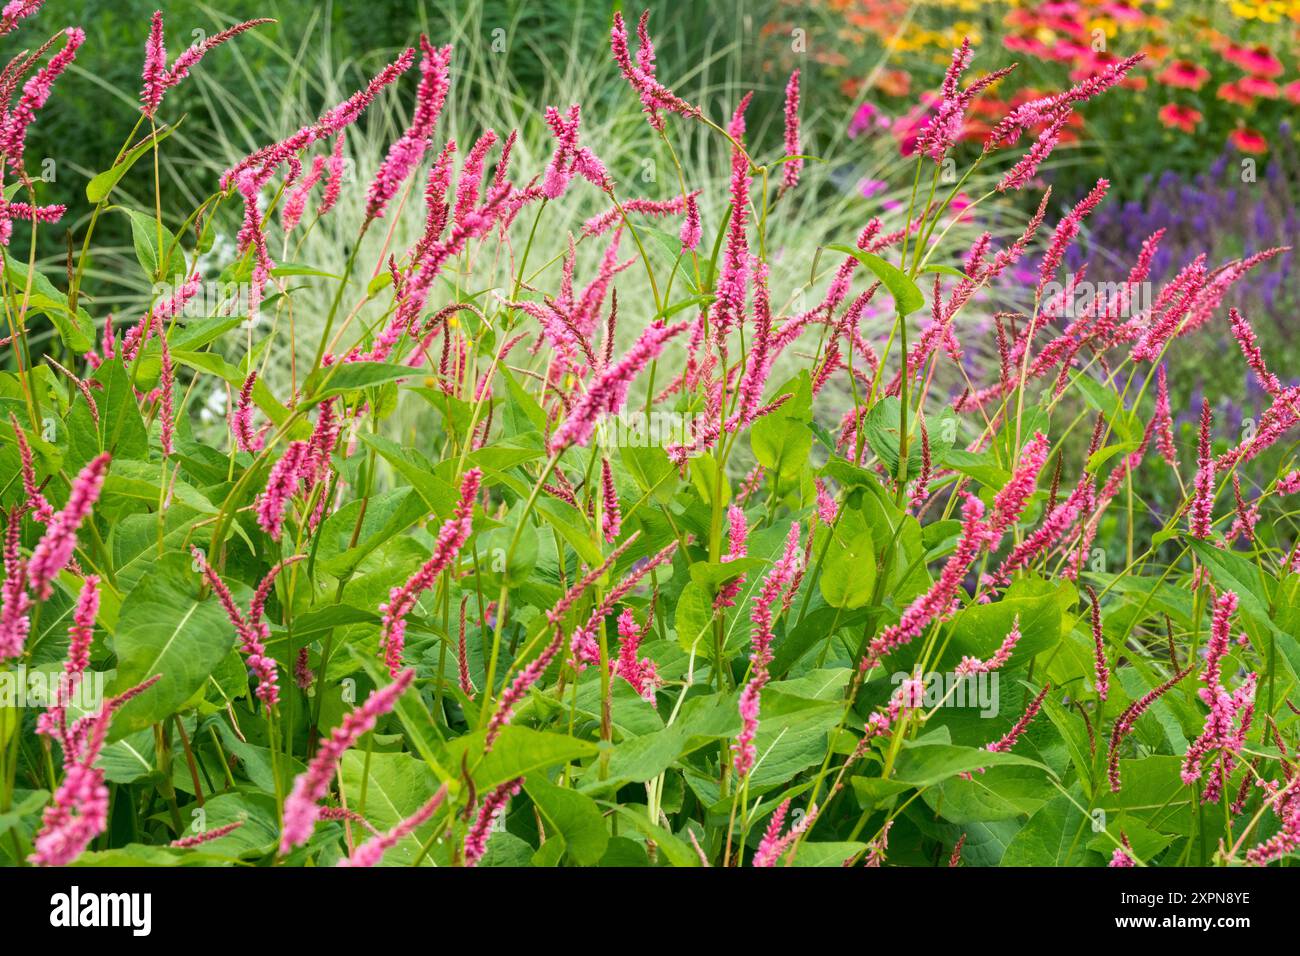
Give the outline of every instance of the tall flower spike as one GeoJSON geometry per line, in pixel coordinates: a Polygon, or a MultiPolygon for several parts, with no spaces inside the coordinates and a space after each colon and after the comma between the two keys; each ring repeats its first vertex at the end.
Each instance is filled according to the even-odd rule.
{"type": "Polygon", "coordinates": [[[257,520],[262,529],[276,542],[280,539],[287,509],[291,499],[298,490],[307,456],[308,447],[305,441],[297,440],[290,443],[281,457],[272,468],[264,491],[258,497],[256,502],[257,520]]]}
{"type": "Polygon", "coordinates": [[[33,453],[24,433],[12,411],[10,421],[20,453],[21,478],[26,499],[26,508],[30,510],[34,518],[42,524],[48,524],[54,516],[52,507],[39,489],[35,477],[33,453]]]}
{"type": "Polygon", "coordinates": [[[1166,367],[1163,363],[1157,371],[1157,393],[1155,414],[1156,422],[1156,442],[1161,455],[1171,468],[1177,470],[1178,466],[1172,426],[1172,416],[1167,384],[1166,367]]]}
{"type": "Polygon", "coordinates": [[[367,199],[366,219],[382,217],[388,203],[423,158],[428,148],[434,126],[443,107],[450,84],[449,74],[452,49],[449,45],[436,50],[423,34],[420,39],[422,54],[420,67],[421,79],[417,94],[417,105],[410,125],[399,139],[392,144],[370,187],[367,199]]]}
{"type": "Polygon", "coordinates": [[[406,616],[414,607],[421,594],[435,583],[439,575],[452,565],[471,533],[473,506],[479,490],[482,473],[478,468],[467,470],[462,479],[459,501],[451,517],[445,521],[439,532],[430,558],[400,587],[394,587],[390,592],[388,602],[379,608],[383,616],[381,640],[390,674],[395,676],[400,667],[405,634],[406,616]]]}
{"type": "Polygon", "coordinates": [[[590,438],[599,419],[606,414],[617,414],[625,402],[630,383],[640,371],[660,354],[666,341],[689,328],[688,322],[671,325],[656,322],[647,327],[633,347],[615,364],[605,369],[576,404],[565,420],[552,436],[549,443],[549,450],[554,454],[571,444],[585,445],[590,438]]]}
{"type": "Polygon", "coordinates": [[[76,547],[76,533],[82,522],[89,514],[100,493],[111,457],[108,452],[103,452],[84,467],[73,482],[68,501],[64,508],[53,516],[44,535],[34,549],[28,565],[28,587],[40,600],[50,598],[54,577],[67,565],[76,547]]]}
{"type": "Polygon", "coordinates": [[[280,852],[285,853],[308,840],[319,814],[319,802],[327,793],[343,754],[365,733],[374,728],[379,717],[389,712],[414,679],[415,671],[408,669],[399,673],[391,683],[372,692],[363,704],[346,715],[329,737],[322,739],[315,756],[306,770],[297,777],[284,805],[280,852]]]}
{"type": "Polygon", "coordinates": [[[484,799],[476,819],[466,836],[464,844],[464,860],[466,866],[475,867],[486,851],[488,841],[496,818],[504,812],[509,800],[522,789],[523,777],[518,777],[501,784],[497,787],[484,799]]]}
{"type": "Polygon", "coordinates": [[[1210,432],[1212,418],[1208,399],[1203,399],[1198,440],[1198,469],[1195,479],[1193,499],[1191,503],[1189,517],[1190,531],[1193,537],[1204,539],[1209,537],[1211,532],[1214,489],[1215,462],[1211,453],[1210,432]]]}
{"type": "Polygon", "coordinates": [[[7,157],[14,172],[21,171],[27,131],[35,117],[35,113],[48,101],[54,83],[75,58],[77,51],[85,39],[84,31],[76,27],[69,27],[64,31],[65,45],[46,65],[27,81],[23,88],[23,93],[16,105],[0,122],[0,153],[7,157]]]}
{"type": "Polygon", "coordinates": [[[621,516],[618,496],[614,481],[612,469],[608,458],[603,458],[602,463],[602,511],[601,515],[603,535],[607,543],[613,543],[617,540],[621,525],[621,516]]]}
{"type": "Polygon", "coordinates": [[[413,814],[401,821],[386,833],[375,835],[353,851],[350,856],[339,861],[338,867],[373,867],[381,861],[384,854],[430,819],[445,800],[448,792],[448,785],[444,782],[430,799],[413,814]]]}
{"type": "MultiPolygon", "coordinates": [[[[792,72],[785,91],[784,120],[784,147],[787,158],[797,156],[801,153],[799,108],[800,104],[800,71],[797,69],[792,72]]],[[[800,172],[805,162],[801,159],[786,159],[782,171],[782,187],[789,190],[798,184],[800,172]]]]}
{"type": "Polygon", "coordinates": [[[27,570],[20,553],[21,511],[17,508],[11,508],[7,514],[3,560],[5,579],[0,591],[0,661],[22,655],[30,627],[29,614],[31,603],[27,590],[27,570]]]}
{"type": "Polygon", "coordinates": [[[1106,649],[1103,631],[1099,599],[1094,588],[1090,584],[1087,588],[1091,602],[1091,627],[1094,644],[1095,666],[1095,684],[1100,700],[1104,701],[1108,698],[1109,682],[1109,670],[1106,658],[1106,649]]]}
{"type": "Polygon", "coordinates": [[[141,108],[146,117],[153,118],[162,100],[165,89],[166,59],[166,51],[164,43],[163,18],[162,10],[153,13],[142,73],[143,87],[140,96],[142,104],[141,108]]]}

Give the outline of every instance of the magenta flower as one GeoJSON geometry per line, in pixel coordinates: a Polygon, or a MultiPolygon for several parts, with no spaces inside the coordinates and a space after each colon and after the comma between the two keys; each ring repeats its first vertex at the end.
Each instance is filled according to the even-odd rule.
{"type": "Polygon", "coordinates": [[[71,559],[76,546],[76,532],[98,498],[111,458],[109,453],[103,452],[84,467],[73,482],[68,502],[49,522],[45,533],[34,549],[28,565],[28,588],[41,600],[48,599],[52,592],[52,581],[71,559]]]}
{"type": "Polygon", "coordinates": [[[686,102],[658,81],[654,74],[654,56],[648,34],[648,11],[644,12],[639,22],[638,34],[641,45],[641,50],[634,65],[629,49],[628,36],[621,12],[615,10],[611,32],[611,49],[614,58],[624,76],[640,96],[648,120],[653,128],[660,132],[663,128],[663,121],[658,112],[673,112],[689,118],[698,118],[701,114],[700,109],[686,102]]]}
{"type": "Polygon", "coordinates": [[[84,31],[76,27],[70,27],[63,31],[66,45],[58,52],[34,75],[25,83],[22,95],[16,105],[0,121],[0,153],[8,158],[11,168],[16,172],[21,172],[26,133],[38,110],[44,106],[50,96],[53,84],[75,58],[77,51],[85,39],[84,31]]]}
{"type": "Polygon", "coordinates": [[[48,525],[54,515],[53,509],[40,490],[35,478],[33,453],[24,432],[11,411],[10,421],[20,453],[21,478],[26,499],[25,508],[31,511],[35,520],[48,525]]]}
{"type": "Polygon", "coordinates": [[[797,521],[791,525],[783,553],[765,579],[759,594],[754,600],[751,634],[751,678],[742,691],[739,704],[742,729],[732,746],[737,776],[742,779],[749,775],[757,756],[754,740],[757,732],[761,691],[769,679],[768,664],[772,661],[773,619],[773,605],[793,583],[799,572],[802,553],[799,548],[800,526],[797,521]]]}
{"type": "Polygon", "coordinates": [[[1210,442],[1211,413],[1208,399],[1203,399],[1198,440],[1198,470],[1195,478],[1194,491],[1189,514],[1190,533],[1195,537],[1204,539],[1209,537],[1211,532],[1214,491],[1215,462],[1212,456],[1210,442]]]}
{"type": "Polygon", "coordinates": [[[374,727],[379,717],[389,712],[414,679],[415,671],[408,669],[400,672],[390,684],[374,690],[360,707],[348,713],[328,737],[322,739],[314,757],[307,769],[297,777],[284,805],[280,852],[285,853],[308,840],[320,812],[319,801],[326,796],[344,752],[354,745],[359,738],[374,727]]]}
{"type": "Polygon", "coordinates": [[[464,843],[464,860],[466,866],[475,867],[485,853],[493,825],[498,816],[504,813],[510,799],[522,789],[523,777],[518,777],[501,784],[488,794],[481,804],[477,818],[467,834],[464,843]]]}
{"type": "Polygon", "coordinates": [[[479,490],[482,473],[478,468],[467,470],[462,479],[459,501],[451,517],[445,522],[440,530],[430,557],[402,586],[391,588],[388,602],[380,606],[383,622],[381,628],[381,644],[385,651],[385,659],[391,675],[395,677],[400,667],[405,634],[405,617],[415,606],[421,594],[435,583],[439,575],[451,567],[471,533],[473,505],[479,490]]]}
{"type": "Polygon", "coordinates": [[[679,238],[684,248],[692,251],[697,248],[702,237],[702,230],[699,211],[695,193],[689,193],[685,199],[686,216],[680,231],[679,238]]]}
{"type": "Polygon", "coordinates": [[[148,118],[153,118],[162,100],[165,89],[164,85],[167,61],[164,39],[162,10],[158,10],[153,14],[142,73],[143,87],[140,97],[142,102],[142,110],[148,118]]]}
{"type": "MultiPolygon", "coordinates": [[[[784,120],[784,147],[786,156],[791,157],[801,154],[799,105],[800,99],[800,71],[797,69],[792,72],[785,91],[784,120]]],[[[785,189],[793,188],[798,182],[800,172],[804,164],[804,159],[788,159],[784,164],[782,170],[782,182],[785,189]]]]}
{"type": "Polygon", "coordinates": [[[979,552],[991,538],[991,532],[983,520],[984,504],[977,498],[968,494],[962,509],[963,529],[956,551],[950,556],[939,577],[927,592],[917,597],[903,614],[898,623],[887,628],[872,640],[862,662],[863,670],[871,669],[886,654],[912,641],[932,622],[951,616],[961,583],[979,552]]]}
{"type": "Polygon", "coordinates": [[[281,457],[272,468],[264,492],[258,496],[256,503],[257,519],[260,526],[274,541],[278,541],[282,533],[286,510],[293,495],[297,492],[307,461],[308,447],[306,442],[299,440],[290,443],[281,457]]]}
{"type": "Polygon", "coordinates": [[[382,217],[387,204],[426,154],[434,127],[443,107],[450,84],[450,65],[452,50],[450,45],[435,50],[423,34],[420,39],[422,54],[420,67],[421,79],[417,94],[417,106],[410,125],[400,138],[392,144],[370,187],[367,202],[366,219],[382,217]]]}
{"type": "Polygon", "coordinates": [[[1019,462],[1011,477],[994,498],[992,513],[987,521],[991,535],[999,537],[1016,522],[1036,487],[1038,476],[1048,456],[1050,445],[1046,436],[1037,431],[1022,452],[1019,462]]]}
{"type": "Polygon", "coordinates": [[[1016,615],[1011,628],[994,654],[986,662],[972,656],[964,656],[955,669],[955,673],[960,676],[964,676],[981,673],[990,673],[1002,667],[1010,658],[1022,635],[1019,629],[1019,615],[1016,615]]]}
{"type": "Polygon", "coordinates": [[[0,589],[0,660],[19,657],[23,652],[30,627],[29,614],[31,603],[27,590],[27,568],[20,554],[21,510],[12,507],[8,512],[3,561],[6,579],[0,589]]]}
{"type": "Polygon", "coordinates": [[[237,820],[231,823],[194,835],[185,837],[172,841],[169,845],[174,848],[181,849],[188,849],[203,845],[207,843],[213,842],[243,826],[245,820],[237,820]]]}
{"type": "Polygon", "coordinates": [[[608,414],[617,414],[624,404],[631,381],[642,369],[659,355],[667,341],[688,328],[688,322],[670,326],[660,321],[649,325],[634,345],[619,362],[603,370],[587,391],[575,404],[569,415],[552,436],[548,444],[553,455],[571,444],[586,445],[601,417],[608,414]]]}
{"type": "Polygon", "coordinates": [[[444,783],[427,802],[420,807],[415,813],[401,821],[386,833],[376,835],[354,850],[350,856],[339,861],[337,865],[343,867],[372,867],[379,863],[386,852],[429,820],[445,800],[448,792],[448,785],[444,783]]]}
{"type": "Polygon", "coordinates": [[[1192,664],[1188,666],[1151,690],[1141,698],[1130,704],[1115,721],[1109,743],[1108,776],[1111,791],[1118,793],[1121,788],[1121,781],[1119,765],[1119,747],[1138,719],[1156,701],[1191,672],[1192,664]]]}
{"type": "Polygon", "coordinates": [[[602,461],[602,511],[601,515],[602,531],[606,542],[612,544],[617,540],[621,525],[621,517],[619,501],[609,460],[605,457],[602,461]]]}
{"type": "Polygon", "coordinates": [[[254,432],[252,424],[252,395],[258,373],[254,370],[249,373],[240,389],[236,407],[231,418],[231,428],[237,451],[260,452],[262,443],[260,437],[254,432]]]}

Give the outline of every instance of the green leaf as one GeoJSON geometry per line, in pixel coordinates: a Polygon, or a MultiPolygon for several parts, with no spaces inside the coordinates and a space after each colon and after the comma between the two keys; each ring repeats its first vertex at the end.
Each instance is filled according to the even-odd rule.
{"type": "Polygon", "coordinates": [[[1006,764],[1018,764],[1048,770],[1041,763],[1011,752],[992,752],[985,749],[948,744],[927,744],[918,742],[910,745],[905,744],[895,765],[894,779],[919,787],[931,786],[957,776],[961,773],[1006,764]]]}
{"type": "Polygon", "coordinates": [[[111,735],[114,740],[144,728],[178,711],[202,686],[234,645],[234,631],[214,595],[199,599],[199,576],[190,569],[188,555],[173,553],[157,563],[152,572],[144,576],[123,602],[114,642],[119,662],[114,692],[120,693],[159,673],[163,677],[148,690],[123,706],[114,718],[111,735]]]}
{"type": "Polygon", "coordinates": [[[860,510],[845,507],[844,511],[828,541],[819,586],[822,595],[830,606],[845,609],[856,609],[867,604],[873,593],[876,580],[876,565],[874,537],[860,510]]]}
{"type": "Polygon", "coordinates": [[[183,123],[184,116],[174,124],[160,128],[127,152],[121,159],[108,169],[95,175],[87,184],[85,192],[88,201],[93,204],[99,204],[105,200],[119,181],[141,157],[172,134],[183,123]]]}
{"type": "Polygon", "coordinates": [[[607,828],[599,807],[595,800],[577,791],[552,785],[539,774],[529,775],[525,785],[526,791],[550,826],[563,837],[567,853],[574,863],[581,866],[595,865],[604,854],[609,840],[607,828]]]}
{"type": "Polygon", "coordinates": [[[846,254],[856,259],[873,272],[890,293],[894,300],[897,312],[904,316],[923,308],[925,303],[923,294],[913,280],[900,270],[879,256],[846,245],[830,245],[826,248],[846,254]]]}

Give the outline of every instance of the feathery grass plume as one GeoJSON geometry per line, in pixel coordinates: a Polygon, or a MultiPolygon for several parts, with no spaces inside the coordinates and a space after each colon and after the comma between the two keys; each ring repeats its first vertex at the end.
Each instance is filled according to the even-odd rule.
{"type": "Polygon", "coordinates": [[[27,566],[28,588],[41,600],[48,599],[52,593],[52,581],[71,559],[77,544],[76,533],[98,499],[111,458],[110,452],[103,452],[83,467],[73,482],[68,502],[48,523],[46,532],[34,548],[27,566]]]}
{"type": "Polygon", "coordinates": [[[463,846],[464,861],[466,866],[475,867],[486,852],[488,841],[494,821],[499,814],[503,813],[511,798],[521,791],[524,778],[518,777],[503,783],[493,789],[481,804],[477,818],[467,834],[463,846]]]}
{"type": "Polygon", "coordinates": [[[1215,462],[1211,452],[1210,433],[1212,419],[1208,397],[1202,401],[1198,441],[1198,469],[1195,479],[1193,496],[1189,512],[1189,530],[1193,537],[1205,539],[1210,536],[1212,527],[1214,488],[1215,462]]]}
{"type": "Polygon", "coordinates": [[[405,618],[415,606],[421,594],[435,583],[439,575],[452,566],[472,531],[472,516],[482,477],[481,469],[473,468],[465,472],[461,483],[459,500],[452,516],[445,521],[440,530],[430,557],[402,586],[392,588],[387,602],[379,607],[382,615],[381,641],[390,675],[395,677],[400,667],[406,627],[405,618]]]}
{"type": "Polygon", "coordinates": [[[286,853],[309,839],[320,811],[319,801],[325,797],[344,753],[365,733],[373,729],[379,718],[393,709],[397,700],[413,682],[415,675],[413,668],[399,672],[390,684],[373,690],[362,705],[348,713],[328,737],[322,738],[315,755],[307,769],[296,777],[291,791],[284,803],[280,853],[286,853]]]}
{"type": "Polygon", "coordinates": [[[414,814],[402,820],[390,830],[372,837],[353,851],[351,855],[340,860],[337,865],[343,867],[371,867],[380,863],[384,854],[430,819],[446,799],[448,792],[448,785],[444,782],[430,799],[423,804],[414,814]]]}

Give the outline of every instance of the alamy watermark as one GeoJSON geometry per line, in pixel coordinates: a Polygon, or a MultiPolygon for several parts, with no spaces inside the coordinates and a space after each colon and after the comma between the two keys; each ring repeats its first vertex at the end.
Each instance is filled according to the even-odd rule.
{"type": "Polygon", "coordinates": [[[994,671],[960,675],[955,672],[928,672],[918,678],[907,672],[897,672],[891,676],[891,684],[897,689],[910,680],[909,698],[903,701],[904,705],[913,708],[922,707],[932,709],[940,706],[962,708],[977,708],[982,718],[996,717],[999,712],[999,674],[994,671]]]}

